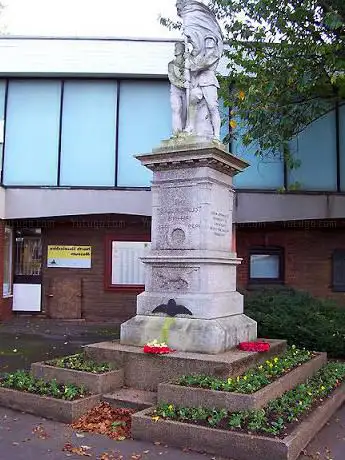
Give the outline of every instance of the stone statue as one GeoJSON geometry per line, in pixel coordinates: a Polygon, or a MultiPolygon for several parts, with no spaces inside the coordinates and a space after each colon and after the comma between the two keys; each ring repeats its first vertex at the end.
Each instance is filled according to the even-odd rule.
{"type": "Polygon", "coordinates": [[[186,98],[185,57],[185,45],[182,41],[175,44],[175,59],[168,64],[168,74],[171,85],[170,88],[170,97],[172,112],[172,122],[174,135],[185,130],[186,126],[187,112],[186,98]]]}
{"type": "Polygon", "coordinates": [[[215,16],[207,6],[195,0],[177,0],[176,6],[178,15],[182,18],[183,32],[187,46],[185,57],[185,71],[184,75],[186,90],[187,123],[184,131],[188,133],[203,137],[213,137],[219,140],[221,123],[218,101],[218,92],[219,84],[215,74],[218,64],[223,52],[223,39],[221,30],[215,16]]]}

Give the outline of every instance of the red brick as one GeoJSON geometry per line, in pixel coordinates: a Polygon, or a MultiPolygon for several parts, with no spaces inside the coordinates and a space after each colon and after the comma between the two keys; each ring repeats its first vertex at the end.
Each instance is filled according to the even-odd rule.
{"type": "Polygon", "coordinates": [[[238,286],[245,289],[248,285],[248,266],[249,254],[251,247],[260,246],[277,246],[283,248],[285,253],[285,284],[294,288],[310,292],[314,296],[333,299],[345,305],[345,293],[332,292],[332,256],[335,249],[345,249],[345,234],[342,225],[334,225],[327,227],[325,223],[319,222],[319,226],[315,223],[313,228],[309,228],[289,227],[289,224],[272,225],[268,224],[263,228],[258,229],[244,226],[237,227],[237,255],[244,259],[238,271],[238,286]]]}

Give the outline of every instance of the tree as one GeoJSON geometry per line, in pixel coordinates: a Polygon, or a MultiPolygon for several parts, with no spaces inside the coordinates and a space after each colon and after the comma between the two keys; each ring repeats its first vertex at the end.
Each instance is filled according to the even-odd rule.
{"type": "Polygon", "coordinates": [[[232,119],[230,124],[234,129],[240,119],[245,121],[246,129],[242,136],[243,145],[255,144],[257,154],[262,155],[266,152],[282,152],[291,168],[296,166],[289,150],[289,141],[314,121],[345,103],[345,0],[210,0],[209,4],[224,25],[225,38],[230,45],[226,52],[228,59],[229,76],[222,79],[222,95],[228,106],[232,107],[232,119]]]}

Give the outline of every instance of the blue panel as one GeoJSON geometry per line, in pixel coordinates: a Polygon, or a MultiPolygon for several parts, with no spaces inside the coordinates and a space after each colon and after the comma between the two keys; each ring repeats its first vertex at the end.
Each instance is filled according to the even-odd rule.
{"type": "Polygon", "coordinates": [[[33,80],[13,81],[9,82],[7,112],[5,146],[4,185],[24,185],[28,186],[45,185],[53,186],[57,184],[58,151],[61,89],[61,83],[57,81],[33,80]]]}
{"type": "Polygon", "coordinates": [[[65,186],[115,186],[115,150],[116,122],[117,88],[117,83],[113,81],[72,81],[65,83],[64,90],[62,132],[60,185],[65,186]]]}
{"type": "Polygon", "coordinates": [[[6,88],[6,81],[4,80],[0,80],[0,165],[2,165],[3,146],[4,138],[4,122],[5,108],[6,88]]]}
{"type": "Polygon", "coordinates": [[[4,120],[5,103],[6,85],[6,81],[4,80],[0,80],[0,120],[4,120]]]}
{"type": "Polygon", "coordinates": [[[149,186],[152,175],[149,170],[142,166],[132,155],[150,152],[154,147],[158,147],[162,140],[170,137],[172,132],[169,87],[168,82],[147,82],[127,81],[121,82],[120,97],[119,130],[118,163],[118,186],[131,186],[136,187],[149,186]]]}
{"type": "Polygon", "coordinates": [[[304,131],[291,144],[291,150],[295,157],[301,160],[301,167],[288,172],[288,178],[289,184],[296,182],[300,182],[302,190],[329,191],[335,191],[337,187],[336,144],[336,130],[335,111],[326,115],[312,124],[304,131]]]}
{"type": "Polygon", "coordinates": [[[231,149],[232,153],[250,164],[250,166],[234,178],[234,184],[236,188],[243,189],[264,189],[268,190],[281,188],[284,184],[284,165],[280,155],[267,154],[261,157],[262,156],[255,156],[256,146],[244,147],[238,135],[238,138],[232,142],[231,149]]]}
{"type": "Polygon", "coordinates": [[[340,167],[341,187],[341,191],[345,191],[345,106],[341,106],[339,110],[340,114],[340,167]]]}

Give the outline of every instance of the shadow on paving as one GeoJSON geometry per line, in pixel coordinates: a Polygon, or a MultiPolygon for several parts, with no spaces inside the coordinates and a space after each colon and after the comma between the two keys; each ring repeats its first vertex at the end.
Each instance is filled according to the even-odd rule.
{"type": "Polygon", "coordinates": [[[119,336],[119,325],[108,326],[104,325],[80,325],[66,324],[62,322],[42,320],[27,320],[25,321],[15,320],[9,322],[0,324],[0,374],[7,372],[11,372],[18,369],[29,369],[31,363],[45,360],[56,357],[69,355],[80,351],[82,346],[87,344],[117,339],[119,336]]]}

